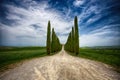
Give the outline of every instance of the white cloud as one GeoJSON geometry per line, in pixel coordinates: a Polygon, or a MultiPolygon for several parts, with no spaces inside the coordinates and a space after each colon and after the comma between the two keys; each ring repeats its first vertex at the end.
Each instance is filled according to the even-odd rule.
{"type": "Polygon", "coordinates": [[[90,24],[93,23],[101,18],[101,15],[97,15],[95,16],[94,16],[88,19],[86,23],[87,23],[88,26],[90,24]]]}
{"type": "MultiPolygon", "coordinates": [[[[66,15],[66,17],[62,17],[64,16],[59,13],[59,12],[54,9],[49,9],[47,2],[39,3],[33,2],[32,0],[28,0],[23,3],[27,4],[28,8],[26,9],[22,7],[18,7],[13,5],[6,5],[6,6],[8,9],[9,10],[7,15],[6,17],[7,19],[15,21],[16,22],[10,23],[13,25],[9,26],[2,24],[0,24],[3,27],[0,27],[0,30],[2,30],[3,43],[10,45],[45,45],[46,41],[46,37],[47,23],[49,19],[51,22],[51,26],[54,27],[56,32],[61,35],[58,36],[61,42],[61,43],[65,43],[67,41],[67,37],[69,37],[65,34],[68,34],[71,30],[71,28],[73,24],[73,20],[69,19],[69,21],[68,22],[65,18],[70,16],[71,10],[69,7],[68,12],[66,15]],[[34,25],[36,25],[40,28],[36,29],[31,26],[34,25]],[[30,2],[31,4],[28,3],[30,2]]],[[[92,31],[91,30],[90,34],[85,34],[80,36],[80,45],[83,46],[94,46],[99,45],[97,46],[110,45],[117,45],[117,43],[119,40],[119,38],[117,37],[112,37],[114,36],[109,37],[105,37],[106,34],[112,34],[110,33],[119,34],[119,32],[117,32],[109,30],[109,27],[113,27],[111,26],[106,26],[92,31]]],[[[87,17],[93,12],[97,14],[99,12],[97,7],[94,6],[90,8],[87,7],[90,5],[87,5],[87,6],[78,17],[79,20],[81,21],[85,18],[87,17]]],[[[80,5],[84,4],[84,1],[82,0],[75,0],[74,2],[74,6],[79,7],[80,5]]],[[[101,16],[96,15],[98,16],[92,18],[88,20],[87,24],[89,24],[97,20],[102,16],[100,15],[101,16]]]]}
{"type": "Polygon", "coordinates": [[[90,34],[86,34],[88,35],[82,35],[79,40],[80,40],[80,46],[83,46],[81,47],[86,46],[106,46],[119,45],[118,42],[119,44],[120,38],[119,37],[115,37],[111,36],[112,37],[106,37],[98,36],[90,34]]]}
{"type": "Polygon", "coordinates": [[[84,0],[75,0],[73,3],[74,6],[78,7],[83,4],[84,4],[84,0]]]}
{"type": "Polygon", "coordinates": [[[113,31],[115,30],[111,30],[117,26],[120,26],[120,24],[112,24],[114,25],[109,25],[103,26],[101,29],[101,27],[94,30],[89,33],[91,34],[95,34],[93,33],[98,34],[103,34],[103,32],[106,33],[111,34],[109,33],[115,34],[119,34],[120,33],[119,30],[117,30],[113,31]]]}
{"type": "MultiPolygon", "coordinates": [[[[16,44],[20,44],[21,43],[21,44],[28,44],[28,43],[33,45],[38,45],[39,43],[40,45],[45,45],[46,42],[46,30],[47,30],[47,24],[49,19],[51,21],[51,26],[55,28],[55,30],[57,33],[66,34],[67,33],[71,30],[68,29],[69,27],[72,27],[72,24],[73,22],[72,22],[73,20],[70,21],[69,22],[65,20],[64,19],[56,10],[52,9],[49,10],[49,9],[45,9],[49,7],[47,4],[47,3],[44,2],[44,4],[40,3],[35,6],[29,6],[28,9],[22,8],[22,7],[13,6],[13,5],[6,5],[7,8],[8,8],[9,12],[6,17],[7,19],[9,19],[9,20],[15,20],[15,22],[12,23],[12,26],[7,26],[7,25],[4,25],[2,24],[3,27],[4,27],[4,30],[3,31],[6,31],[7,33],[6,33],[6,38],[10,38],[5,40],[9,40],[9,44],[12,44],[12,42],[14,42],[14,45],[16,43],[16,44]],[[30,26],[34,24],[37,24],[37,26],[41,27],[39,29],[35,29],[33,27],[30,26]],[[26,36],[26,38],[24,36],[26,36]],[[34,37],[33,39],[32,37],[34,37]],[[10,41],[9,39],[11,39],[10,41]],[[8,37],[8,36],[10,36],[8,37]],[[22,36],[20,37],[20,36],[22,36]],[[22,37],[23,36],[23,37],[22,37]],[[11,43],[10,43],[11,42],[11,43]]],[[[61,36],[59,36],[61,39],[60,40],[62,43],[65,43],[66,41],[67,36],[64,36],[64,35],[63,36],[61,35],[61,36]]]]}
{"type": "Polygon", "coordinates": [[[108,28],[113,27],[119,25],[118,23],[117,25],[113,25],[105,26],[99,29],[97,29],[93,31],[92,31],[88,34],[81,35],[79,39],[80,41],[80,46],[108,46],[119,45],[119,43],[120,39],[118,35],[120,34],[120,32],[116,30],[117,31],[114,31],[111,29],[108,28]],[[111,36],[106,36],[109,35],[111,36]],[[115,35],[117,36],[114,36],[115,35]]]}

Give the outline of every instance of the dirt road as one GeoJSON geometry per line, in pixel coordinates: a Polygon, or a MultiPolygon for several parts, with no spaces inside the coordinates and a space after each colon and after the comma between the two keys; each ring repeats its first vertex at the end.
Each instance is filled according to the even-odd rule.
{"type": "Polygon", "coordinates": [[[63,48],[58,54],[51,56],[44,57],[30,60],[28,61],[26,61],[21,65],[13,69],[11,69],[6,72],[5,72],[1,75],[0,76],[0,80],[120,80],[120,74],[113,71],[111,67],[105,64],[98,62],[81,58],[74,57],[67,54],[68,53],[64,51],[64,46],[63,48]]]}

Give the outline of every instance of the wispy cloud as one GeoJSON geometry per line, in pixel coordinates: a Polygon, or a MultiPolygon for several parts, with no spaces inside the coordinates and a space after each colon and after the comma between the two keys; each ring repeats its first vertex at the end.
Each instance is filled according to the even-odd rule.
{"type": "Polygon", "coordinates": [[[89,34],[85,34],[80,36],[80,45],[83,46],[97,46],[95,45],[100,46],[112,46],[110,45],[114,46],[119,45],[120,37],[119,39],[120,34],[120,30],[118,29],[112,29],[116,27],[116,26],[120,26],[120,24],[117,24],[113,25],[109,25],[99,28],[98,28],[94,30],[89,32],[89,34]]]}
{"type": "Polygon", "coordinates": [[[82,35],[80,38],[80,46],[97,46],[95,45],[100,46],[114,46],[119,45],[120,38],[118,37],[110,36],[112,37],[108,36],[110,37],[105,37],[92,34],[84,34],[86,35],[82,35]]]}
{"type": "MultiPolygon", "coordinates": [[[[64,40],[63,42],[63,37],[65,38],[67,38],[67,36],[64,36],[67,32],[68,34],[71,29],[68,27],[72,27],[72,19],[71,22],[65,21],[64,19],[56,10],[52,9],[46,9],[50,6],[47,5],[47,3],[41,4],[41,3],[36,5],[39,5],[34,7],[30,6],[28,9],[22,8],[24,7],[19,7],[12,5],[6,5],[6,7],[7,7],[9,11],[6,17],[7,19],[12,20],[13,20],[12,26],[7,26],[3,24],[1,25],[4,27],[3,31],[7,31],[8,32],[7,36],[12,36],[12,40],[16,40],[16,43],[19,43],[19,39],[23,39],[20,41],[25,41],[22,43],[28,43],[30,41],[33,40],[38,43],[43,43],[40,45],[45,45],[46,39],[46,35],[47,23],[49,19],[51,22],[51,26],[55,28],[55,32],[56,30],[57,34],[62,33],[63,35],[60,36],[58,35],[61,39],[60,39],[63,44],[66,41],[64,40]],[[25,39],[25,35],[26,36],[30,36],[26,38],[29,38],[27,39],[25,39]],[[29,39],[29,40],[28,42],[25,40],[27,40],[29,39]],[[35,39],[33,38],[34,36],[35,38],[35,39]],[[14,35],[14,39],[13,37],[14,35]]],[[[9,43],[11,41],[10,39],[9,43]]],[[[34,43],[33,41],[32,43],[34,43]]]]}
{"type": "Polygon", "coordinates": [[[74,6],[78,7],[82,5],[83,3],[84,5],[85,0],[75,0],[73,3],[74,6]]]}
{"type": "Polygon", "coordinates": [[[120,31],[119,27],[120,17],[118,8],[119,3],[114,3],[116,2],[112,0],[108,1],[102,0],[103,1],[95,0],[79,0],[61,1],[56,1],[48,0],[50,1],[44,0],[37,1],[31,0],[25,0],[21,1],[13,0],[13,2],[7,2],[3,4],[4,8],[2,7],[5,14],[4,17],[0,15],[1,16],[0,23],[0,29],[2,44],[7,45],[17,45],[15,46],[22,45],[44,45],[45,47],[46,37],[47,23],[49,19],[51,22],[51,26],[54,27],[57,34],[61,42],[61,43],[65,43],[67,39],[69,32],[70,32],[74,22],[73,21],[74,16],[78,16],[79,23],[80,39],[80,45],[83,46],[88,46],[107,45],[115,45],[119,44],[120,45],[119,41],[120,31]]]}
{"type": "Polygon", "coordinates": [[[107,32],[105,33],[111,32],[111,34],[113,34],[120,33],[120,31],[119,33],[120,29],[119,29],[116,27],[120,26],[120,24],[115,24],[113,25],[107,25],[96,29],[90,32],[91,33],[96,33],[107,32]]]}

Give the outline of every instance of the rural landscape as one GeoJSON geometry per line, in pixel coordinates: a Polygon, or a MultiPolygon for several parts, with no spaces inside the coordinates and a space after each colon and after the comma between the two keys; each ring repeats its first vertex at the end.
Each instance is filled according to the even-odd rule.
{"type": "Polygon", "coordinates": [[[120,80],[120,33],[119,28],[120,24],[118,23],[120,19],[119,11],[120,3],[118,0],[112,1],[107,1],[103,4],[98,1],[100,0],[74,0],[69,3],[69,1],[61,1],[57,0],[53,1],[51,0],[47,1],[41,0],[28,0],[20,2],[16,0],[11,1],[7,0],[3,0],[0,4],[0,11],[4,10],[4,14],[0,13],[1,18],[0,21],[0,76],[0,80],[120,80]],[[60,9],[65,8],[65,11],[60,9]],[[117,3],[113,5],[111,3],[117,3]],[[102,9],[96,9],[100,7],[102,9]],[[3,21],[6,20],[6,22],[3,21]]]}

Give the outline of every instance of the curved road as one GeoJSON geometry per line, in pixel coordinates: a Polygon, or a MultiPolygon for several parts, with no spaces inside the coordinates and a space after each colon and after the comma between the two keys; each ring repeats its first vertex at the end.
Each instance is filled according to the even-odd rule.
{"type": "Polygon", "coordinates": [[[23,64],[19,66],[14,68],[15,69],[11,69],[6,72],[2,73],[0,76],[0,80],[120,80],[120,74],[114,71],[113,71],[111,67],[105,64],[98,62],[86,59],[75,57],[68,55],[66,51],[64,51],[64,46],[61,51],[57,54],[52,56],[48,56],[40,58],[34,59],[27,61],[23,62],[23,64]]]}

